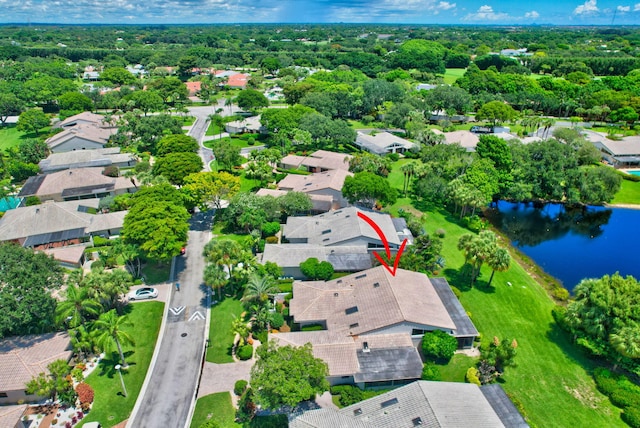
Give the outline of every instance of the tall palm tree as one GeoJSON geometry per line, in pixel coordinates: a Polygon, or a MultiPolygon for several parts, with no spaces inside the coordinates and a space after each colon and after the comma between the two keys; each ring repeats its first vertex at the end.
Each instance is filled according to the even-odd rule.
{"type": "Polygon", "coordinates": [[[102,307],[100,303],[95,299],[91,297],[88,288],[75,285],[70,283],[65,292],[65,300],[59,303],[56,308],[56,322],[61,325],[67,320],[69,327],[74,328],[83,324],[91,316],[96,317],[101,313],[102,307]]]}
{"type": "Polygon", "coordinates": [[[205,268],[204,279],[205,284],[213,288],[218,290],[218,300],[221,301],[221,290],[228,282],[228,274],[219,266],[214,264],[210,264],[205,268]]]}
{"type": "Polygon", "coordinates": [[[124,327],[132,325],[127,316],[119,316],[114,309],[101,316],[94,324],[95,329],[99,332],[96,338],[96,343],[106,352],[111,351],[115,345],[119,354],[122,365],[127,367],[122,348],[122,345],[133,345],[134,341],[131,335],[124,330],[124,327]]]}
{"type": "Polygon", "coordinates": [[[254,303],[260,306],[264,306],[268,301],[269,295],[278,292],[279,290],[270,276],[261,276],[253,273],[249,278],[244,295],[241,300],[242,301],[249,304],[254,303]]]}
{"type": "Polygon", "coordinates": [[[401,166],[401,171],[404,173],[403,191],[405,198],[412,178],[416,170],[416,162],[409,162],[401,166]]]}
{"type": "Polygon", "coordinates": [[[511,260],[509,253],[506,249],[502,248],[498,248],[487,260],[488,266],[492,268],[492,271],[488,285],[490,287],[495,273],[497,271],[503,272],[509,269],[511,260]]]}

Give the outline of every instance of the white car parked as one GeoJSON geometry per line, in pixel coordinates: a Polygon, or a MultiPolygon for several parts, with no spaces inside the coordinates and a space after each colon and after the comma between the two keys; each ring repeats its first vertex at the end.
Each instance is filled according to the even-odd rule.
{"type": "Polygon", "coordinates": [[[157,298],[158,296],[158,289],[151,287],[144,287],[137,290],[130,292],[127,296],[129,300],[141,300],[157,298]]]}

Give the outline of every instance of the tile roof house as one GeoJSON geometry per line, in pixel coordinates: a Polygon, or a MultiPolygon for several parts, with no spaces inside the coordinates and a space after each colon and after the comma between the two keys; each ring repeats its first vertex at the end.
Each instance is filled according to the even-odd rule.
{"type": "Polygon", "coordinates": [[[298,191],[312,195],[327,195],[332,197],[333,201],[332,205],[334,209],[345,207],[350,204],[342,194],[342,189],[346,176],[353,176],[353,174],[344,170],[331,170],[323,172],[306,175],[300,175],[290,174],[280,181],[277,186],[279,190],[294,191],[298,191]]]}
{"type": "Polygon", "coordinates": [[[138,189],[129,178],[121,177],[110,177],[103,174],[104,168],[100,167],[76,168],[29,177],[23,186],[18,196],[20,197],[37,196],[42,202],[50,200],[58,202],[91,198],[100,198],[127,193],[133,193],[138,189]]]}
{"type": "Polygon", "coordinates": [[[640,136],[631,136],[625,137],[618,141],[611,140],[601,133],[590,131],[584,131],[585,138],[601,151],[603,158],[609,163],[617,167],[621,167],[636,166],[640,165],[640,136]]]}
{"type": "Polygon", "coordinates": [[[201,81],[197,81],[193,82],[194,81],[189,81],[184,83],[188,91],[188,96],[196,96],[200,91],[202,87],[202,83],[201,81]]]}
{"type": "MultiPolygon", "coordinates": [[[[397,250],[402,243],[399,233],[406,233],[405,229],[397,230],[389,214],[367,211],[354,207],[348,207],[338,210],[329,212],[311,217],[299,217],[289,216],[286,223],[282,229],[282,236],[291,244],[311,244],[325,246],[364,246],[371,251],[385,247],[376,231],[367,223],[358,217],[358,212],[363,212],[376,222],[385,235],[391,250],[397,250]]],[[[411,237],[409,244],[413,242],[411,237]]]]}
{"type": "Polygon", "coordinates": [[[289,428],[395,428],[404,427],[475,428],[528,428],[527,424],[500,385],[479,386],[467,383],[418,381],[341,409],[324,408],[295,413],[289,417],[289,428]]]}
{"type": "Polygon", "coordinates": [[[101,149],[108,143],[109,139],[117,131],[113,128],[105,128],[90,124],[77,124],[47,139],[46,142],[51,152],[56,153],[80,150],[101,149]]]}
{"type": "MultiPolygon", "coordinates": [[[[333,205],[333,198],[331,195],[313,194],[308,194],[312,204],[312,208],[311,213],[314,214],[326,212],[331,210],[333,205]]],[[[285,190],[269,189],[260,188],[256,194],[259,196],[268,196],[279,197],[284,195],[289,192],[285,190]]]]}
{"type": "Polygon", "coordinates": [[[347,171],[349,170],[349,160],[353,157],[350,155],[322,150],[318,150],[306,156],[290,155],[285,157],[279,162],[279,166],[285,169],[305,169],[309,172],[313,173],[339,169],[347,171]]]}
{"type": "Polygon", "coordinates": [[[239,89],[245,89],[250,78],[250,76],[246,74],[241,73],[238,73],[228,76],[226,85],[230,88],[239,89]]]}
{"type": "Polygon", "coordinates": [[[353,272],[371,268],[372,266],[372,258],[365,245],[355,246],[342,246],[326,247],[321,245],[307,244],[266,244],[263,253],[259,255],[260,262],[264,264],[268,261],[275,263],[283,269],[283,276],[298,279],[306,279],[300,270],[300,264],[310,258],[317,258],[320,262],[325,261],[331,263],[335,271],[340,272],[353,272]]]}
{"type": "Polygon", "coordinates": [[[470,152],[475,150],[477,145],[479,141],[479,136],[476,134],[469,131],[463,130],[455,131],[444,133],[443,134],[445,138],[446,144],[458,144],[470,152]]]}
{"type": "Polygon", "coordinates": [[[29,405],[25,404],[18,404],[16,405],[6,405],[0,406],[0,427],[13,428],[22,428],[23,426],[21,420],[26,411],[29,405]]]}
{"type": "Polygon", "coordinates": [[[44,173],[48,173],[73,168],[100,167],[115,166],[119,168],[126,168],[135,166],[137,159],[133,153],[120,153],[120,147],[111,147],[111,148],[55,153],[50,155],[39,163],[40,170],[44,173]]]}
{"type": "Polygon", "coordinates": [[[320,324],[329,331],[346,336],[358,336],[401,333],[410,335],[416,345],[427,331],[441,330],[456,337],[461,348],[470,347],[478,333],[445,279],[441,278],[430,279],[424,274],[401,269],[397,270],[395,276],[382,266],[373,268],[330,281],[295,281],[293,285],[293,297],[290,301],[290,313],[296,323],[301,325],[320,324]]]}
{"type": "Polygon", "coordinates": [[[387,132],[380,132],[374,135],[366,134],[362,132],[358,132],[356,138],[355,145],[368,152],[379,155],[383,155],[389,153],[403,153],[416,147],[416,144],[387,132]]]}
{"type": "Polygon", "coordinates": [[[260,133],[266,131],[266,128],[260,123],[261,115],[256,115],[258,116],[253,116],[242,119],[243,120],[232,121],[225,124],[225,131],[231,134],[244,133],[260,133]]]}
{"type": "Polygon", "coordinates": [[[98,210],[99,199],[86,199],[79,201],[71,201],[59,202],[49,201],[42,204],[17,208],[6,212],[0,220],[0,241],[16,242],[25,247],[40,249],[50,248],[81,243],[97,235],[106,237],[119,234],[127,211],[121,211],[102,214],[90,214],[89,211],[98,210]]]}
{"type": "Polygon", "coordinates": [[[90,112],[85,111],[75,115],[69,117],[57,123],[52,127],[57,128],[61,128],[66,129],[74,127],[80,125],[93,125],[101,127],[108,128],[114,127],[110,123],[106,121],[104,116],[90,112]]]}
{"type": "Polygon", "coordinates": [[[50,333],[41,335],[21,336],[12,337],[0,340],[0,404],[16,403],[20,400],[33,401],[41,398],[34,395],[27,395],[25,391],[25,384],[40,373],[47,372],[47,365],[56,360],[60,359],[69,360],[72,354],[69,334],[65,333],[50,333]]]}

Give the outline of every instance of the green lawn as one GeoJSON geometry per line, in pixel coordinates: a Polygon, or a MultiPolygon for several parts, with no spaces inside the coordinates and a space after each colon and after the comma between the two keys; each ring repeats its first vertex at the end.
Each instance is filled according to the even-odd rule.
{"type": "Polygon", "coordinates": [[[456,82],[458,78],[462,77],[466,71],[466,69],[457,69],[447,68],[445,73],[444,76],[444,81],[445,83],[450,85],[456,82]]]}
{"type": "Polygon", "coordinates": [[[0,126],[0,151],[5,151],[10,148],[16,146],[26,137],[24,132],[18,131],[14,125],[8,125],[4,126],[0,126]]]}
{"type": "Polygon", "coordinates": [[[142,270],[146,285],[147,284],[156,284],[165,282],[170,280],[169,279],[171,267],[171,262],[165,262],[159,265],[157,261],[150,260],[143,266],[142,270]]]}
{"type": "Polygon", "coordinates": [[[191,428],[197,428],[204,423],[211,419],[217,420],[221,427],[229,428],[236,427],[242,427],[242,425],[235,423],[235,410],[231,401],[231,397],[229,392],[222,392],[204,396],[197,400],[196,405],[191,423],[191,428]]]}
{"type": "Polygon", "coordinates": [[[256,190],[260,187],[260,181],[256,179],[254,179],[246,178],[245,173],[243,170],[240,177],[240,192],[250,192],[256,190]]]}
{"type": "Polygon", "coordinates": [[[384,128],[386,127],[383,123],[379,122],[372,122],[368,124],[365,124],[360,121],[352,120],[348,120],[349,125],[354,129],[358,130],[359,129],[367,129],[384,128]]]}
{"type": "MultiPolygon", "coordinates": [[[[230,142],[232,146],[237,147],[242,149],[243,148],[252,147],[252,145],[248,144],[247,140],[242,138],[236,137],[223,137],[225,138],[206,141],[203,144],[208,148],[213,148],[219,141],[230,142]]],[[[262,144],[256,141],[253,145],[254,146],[262,144]]],[[[215,133],[211,135],[218,135],[215,133]]]]}
{"type": "Polygon", "coordinates": [[[634,182],[627,180],[622,180],[621,187],[611,203],[614,204],[636,204],[640,205],[640,182],[634,182]]]}
{"type": "MultiPolygon", "coordinates": [[[[231,323],[235,317],[239,317],[244,311],[242,303],[238,300],[231,298],[227,298],[222,301],[211,308],[211,314],[209,336],[209,347],[207,350],[206,361],[214,363],[229,363],[233,362],[231,351],[234,337],[231,327],[231,323]]],[[[217,291],[215,297],[217,300],[217,291]]]]}
{"type": "Polygon", "coordinates": [[[183,126],[190,126],[194,123],[196,118],[193,116],[186,116],[182,118],[183,120],[183,126]]]}
{"type": "Polygon", "coordinates": [[[95,395],[93,407],[85,420],[100,422],[103,427],[111,427],[128,418],[133,408],[145,378],[148,367],[150,363],[161,324],[164,307],[164,303],[156,301],[142,302],[129,305],[131,309],[129,316],[132,325],[125,330],[134,337],[135,347],[125,347],[124,352],[129,368],[122,371],[124,382],[128,393],[127,398],[123,396],[120,380],[114,366],[119,363],[117,352],[106,356],[95,370],[85,381],[95,389],[95,395]]]}
{"type": "Polygon", "coordinates": [[[444,365],[438,365],[441,377],[441,381],[454,382],[465,382],[465,378],[466,372],[469,367],[475,366],[477,359],[463,354],[455,354],[448,364],[444,365]]]}
{"type": "MultiPolygon", "coordinates": [[[[596,426],[621,427],[626,425],[620,420],[620,410],[611,405],[607,398],[598,392],[589,371],[594,367],[593,362],[589,360],[571,344],[568,337],[555,326],[551,313],[554,304],[543,289],[524,268],[513,262],[510,271],[496,274],[491,288],[485,287],[491,271],[484,267],[475,288],[463,292],[461,301],[486,342],[495,336],[508,339],[517,338],[518,344],[517,368],[509,367],[504,376],[503,388],[524,405],[527,414],[534,426],[549,426],[549,421],[553,421],[553,427],[596,426]]],[[[464,262],[463,254],[456,249],[459,237],[468,231],[455,224],[453,216],[446,212],[420,205],[425,214],[426,231],[430,233],[437,229],[446,230],[442,254],[447,263],[443,273],[451,284],[465,290],[469,279],[460,277],[458,273],[464,262]]],[[[415,211],[409,200],[403,197],[389,210],[394,213],[399,208],[415,211]]]]}
{"type": "Polygon", "coordinates": [[[211,121],[205,134],[207,136],[211,136],[218,135],[222,132],[225,132],[223,127],[221,130],[221,127],[215,125],[213,121],[211,121]]]}
{"type": "Polygon", "coordinates": [[[415,162],[419,162],[418,160],[404,158],[392,163],[391,171],[388,177],[388,180],[391,186],[401,191],[403,187],[404,181],[404,175],[401,169],[402,165],[403,165],[412,161],[415,162]]]}

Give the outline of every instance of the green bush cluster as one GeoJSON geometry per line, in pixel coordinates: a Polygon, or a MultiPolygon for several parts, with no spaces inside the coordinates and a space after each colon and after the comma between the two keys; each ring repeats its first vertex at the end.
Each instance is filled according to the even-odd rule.
{"type": "Polygon", "coordinates": [[[456,338],[440,330],[437,330],[427,333],[423,336],[422,347],[423,352],[426,357],[435,359],[449,361],[453,356],[457,348],[457,342],[456,338]]]}
{"type": "Polygon", "coordinates": [[[635,428],[640,428],[640,387],[629,380],[626,376],[619,374],[615,374],[603,367],[599,367],[594,370],[594,377],[597,387],[603,394],[607,395],[612,403],[624,410],[623,417],[626,423],[635,428]]]}
{"type": "Polygon", "coordinates": [[[283,314],[276,312],[272,314],[271,319],[271,327],[277,329],[278,329],[283,326],[284,322],[283,314]]]}
{"type": "Polygon", "coordinates": [[[253,357],[253,346],[251,345],[245,345],[240,347],[239,347],[237,351],[236,352],[237,357],[241,360],[243,361],[248,360],[253,357]]]}
{"type": "Polygon", "coordinates": [[[240,396],[246,391],[248,383],[246,380],[241,379],[241,380],[236,381],[234,387],[234,391],[235,395],[240,396]]]}
{"type": "Polygon", "coordinates": [[[478,376],[478,370],[474,367],[470,367],[467,371],[465,377],[466,381],[469,383],[475,384],[479,386],[481,385],[481,383],[478,376]]]}
{"type": "Polygon", "coordinates": [[[257,340],[262,344],[263,344],[267,343],[268,339],[268,332],[265,330],[261,330],[263,331],[255,332],[253,333],[253,337],[257,340]]]}
{"type": "Polygon", "coordinates": [[[436,364],[431,362],[428,362],[423,365],[423,368],[421,378],[422,380],[433,381],[441,381],[441,376],[439,368],[436,364]]]}
{"type": "Polygon", "coordinates": [[[263,236],[268,237],[275,235],[278,232],[280,231],[280,226],[279,222],[275,221],[277,222],[268,222],[263,224],[262,227],[263,236]]]}
{"type": "Polygon", "coordinates": [[[107,238],[104,238],[100,236],[95,236],[93,237],[94,247],[96,247],[109,246],[113,244],[113,243],[114,242],[107,238]]]}
{"type": "Polygon", "coordinates": [[[359,388],[355,386],[349,385],[339,385],[331,387],[330,393],[334,395],[339,395],[339,401],[340,405],[345,407],[359,402],[364,399],[364,395],[363,391],[359,388]]]}
{"type": "Polygon", "coordinates": [[[556,305],[552,310],[552,316],[559,327],[566,331],[569,331],[569,327],[568,327],[566,319],[567,315],[567,308],[561,305],[556,305]]]}
{"type": "Polygon", "coordinates": [[[278,242],[278,238],[275,236],[269,236],[265,239],[265,243],[273,244],[277,244],[278,242]]]}

